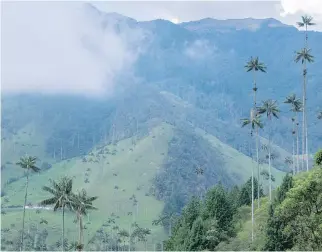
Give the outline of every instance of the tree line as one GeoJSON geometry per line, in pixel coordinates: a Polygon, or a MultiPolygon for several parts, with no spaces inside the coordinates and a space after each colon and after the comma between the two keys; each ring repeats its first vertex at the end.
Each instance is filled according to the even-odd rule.
{"type": "MultiPolygon", "coordinates": [[[[315,163],[316,167],[299,177],[288,173],[279,187],[272,195],[271,203],[268,198],[262,198],[264,196],[261,185],[259,194],[263,202],[257,213],[259,221],[256,227],[255,233],[251,237],[249,224],[250,209],[252,202],[252,181],[254,181],[254,188],[257,189],[258,182],[256,178],[251,178],[240,187],[236,186],[230,190],[226,190],[222,185],[217,185],[208,191],[204,199],[194,197],[184,208],[181,215],[175,218],[174,223],[169,240],[164,243],[167,251],[238,251],[245,250],[277,251],[296,250],[301,251],[322,250],[322,230],[321,226],[322,210],[322,204],[321,200],[322,190],[322,150],[315,154],[315,163]]],[[[254,195],[258,202],[257,190],[254,195]]]]}

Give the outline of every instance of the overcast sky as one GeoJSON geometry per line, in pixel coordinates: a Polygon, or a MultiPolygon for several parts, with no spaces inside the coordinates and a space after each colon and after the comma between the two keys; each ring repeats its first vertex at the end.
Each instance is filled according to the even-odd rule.
{"type": "Polygon", "coordinates": [[[284,0],[266,1],[260,0],[248,1],[236,0],[238,1],[216,0],[211,1],[206,1],[117,1],[107,1],[91,2],[98,8],[107,12],[116,12],[133,18],[140,21],[150,20],[159,18],[171,20],[177,20],[183,22],[205,18],[209,17],[219,19],[242,18],[250,17],[257,18],[266,18],[270,17],[278,19],[287,24],[295,24],[298,20],[301,14],[306,13],[314,16],[316,22],[321,24],[313,28],[318,30],[322,30],[322,0],[284,0]]]}
{"type": "MultiPolygon", "coordinates": [[[[68,1],[19,1],[1,1],[1,90],[13,92],[37,92],[64,93],[99,94],[113,90],[117,73],[130,73],[133,65],[143,48],[137,47],[137,53],[129,49],[133,43],[144,47],[144,43],[140,43],[143,36],[140,30],[129,30],[122,34],[116,34],[111,28],[101,29],[99,15],[92,15],[84,6],[84,2],[68,1]]],[[[241,18],[251,17],[256,18],[265,18],[272,17],[288,24],[294,24],[304,12],[313,16],[316,22],[322,24],[322,4],[322,0],[297,0],[263,1],[216,1],[194,2],[190,1],[165,2],[150,1],[140,2],[131,1],[125,2],[114,2],[108,1],[91,3],[101,10],[108,12],[116,12],[136,19],[140,21],[162,18],[178,22],[182,22],[210,17],[218,19],[241,18]]],[[[322,25],[317,25],[315,29],[322,30],[322,25]]]]}

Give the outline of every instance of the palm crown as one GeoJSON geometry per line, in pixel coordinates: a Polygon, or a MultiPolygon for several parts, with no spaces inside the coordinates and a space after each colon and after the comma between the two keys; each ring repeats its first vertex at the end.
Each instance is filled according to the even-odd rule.
{"type": "Polygon", "coordinates": [[[313,18],[313,17],[307,15],[303,15],[305,16],[302,16],[302,22],[297,22],[298,27],[311,26],[315,25],[316,24],[312,22],[313,18]]]}
{"type": "Polygon", "coordinates": [[[266,65],[265,67],[264,63],[259,62],[259,58],[257,57],[253,58],[252,56],[250,60],[250,62],[249,60],[245,66],[247,72],[249,72],[253,70],[256,71],[266,72],[266,65]]]}
{"type": "Polygon", "coordinates": [[[95,210],[98,208],[96,208],[92,205],[94,200],[95,200],[98,198],[97,196],[91,197],[88,196],[86,190],[83,189],[77,194],[72,195],[71,206],[71,208],[79,214],[82,215],[86,216],[88,210],[95,210]]]}
{"type": "Polygon", "coordinates": [[[270,118],[271,118],[271,116],[278,118],[278,114],[280,111],[279,109],[276,101],[270,99],[262,102],[262,106],[258,108],[258,112],[259,114],[263,114],[266,113],[267,117],[270,118]]]}
{"type": "Polygon", "coordinates": [[[253,115],[253,114],[252,112],[250,118],[245,118],[241,119],[242,123],[242,127],[245,127],[247,125],[251,125],[251,128],[254,129],[255,129],[255,127],[263,128],[263,125],[261,121],[261,116],[259,114],[253,115]]]}
{"type": "Polygon", "coordinates": [[[66,206],[69,206],[71,209],[72,185],[72,179],[71,179],[67,177],[63,177],[58,184],[55,181],[51,180],[50,181],[52,185],[52,188],[47,186],[43,186],[43,190],[48,192],[52,194],[54,196],[53,197],[42,201],[40,204],[43,205],[54,205],[54,211],[55,211],[59,208],[66,206]]]}
{"type": "Polygon", "coordinates": [[[294,112],[301,112],[302,110],[302,103],[300,99],[296,98],[296,95],[294,94],[290,94],[292,95],[287,96],[285,101],[284,102],[284,103],[289,104],[292,106],[291,111],[294,112]]]}
{"type": "Polygon", "coordinates": [[[298,63],[300,60],[302,64],[306,61],[310,63],[314,62],[314,56],[309,53],[311,53],[311,49],[304,48],[303,47],[300,51],[296,52],[295,62],[298,63]]]}
{"type": "Polygon", "coordinates": [[[36,162],[37,158],[35,157],[29,156],[25,156],[27,157],[21,157],[19,162],[15,163],[18,165],[22,168],[25,169],[29,170],[30,169],[35,172],[39,172],[41,170],[36,166],[36,162]]]}

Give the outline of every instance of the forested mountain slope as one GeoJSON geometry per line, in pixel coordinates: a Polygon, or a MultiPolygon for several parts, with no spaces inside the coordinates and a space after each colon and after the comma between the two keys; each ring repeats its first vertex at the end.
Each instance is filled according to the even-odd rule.
{"type": "MultiPolygon", "coordinates": [[[[290,108],[283,104],[286,95],[292,92],[300,93],[302,83],[300,66],[294,63],[294,51],[302,47],[303,34],[294,28],[271,19],[259,20],[254,19],[221,21],[208,19],[176,25],[164,20],[141,22],[114,13],[110,14],[102,13],[89,5],[87,10],[102,28],[109,25],[121,36],[131,36],[139,30],[143,40],[130,43],[130,50],[141,49],[131,71],[125,71],[114,77],[116,84],[109,96],[97,97],[85,97],[80,95],[44,94],[3,94],[1,110],[1,183],[4,214],[1,222],[5,229],[6,249],[14,250],[18,235],[25,188],[26,174],[16,163],[22,155],[38,156],[37,164],[41,169],[41,173],[31,175],[27,204],[36,205],[47,196],[41,188],[51,179],[58,179],[62,174],[74,177],[74,190],[84,188],[92,195],[98,196],[97,203],[98,211],[91,212],[86,224],[87,229],[85,239],[86,249],[106,249],[103,235],[112,232],[113,249],[120,245],[116,231],[109,230],[112,217],[118,228],[131,229],[134,222],[153,231],[147,240],[137,241],[134,248],[151,250],[169,235],[169,222],[161,227],[152,226],[152,221],[160,217],[179,214],[192,196],[204,197],[207,190],[219,183],[226,189],[245,183],[249,178],[255,163],[251,158],[254,153],[254,142],[250,137],[249,130],[241,128],[241,118],[248,117],[252,102],[252,76],[245,71],[244,66],[251,56],[258,55],[267,66],[267,73],[258,76],[258,100],[273,98],[278,101],[282,111],[279,120],[272,123],[274,160],[272,160],[273,188],[280,184],[285,173],[292,168],[285,162],[292,155],[292,126],[290,108]]],[[[322,143],[320,127],[315,115],[322,101],[321,83],[322,53],[322,34],[317,32],[309,32],[310,44],[317,60],[309,67],[308,105],[309,137],[310,153],[314,152],[322,143]]],[[[49,211],[29,209],[27,224],[31,233],[45,232],[38,241],[29,240],[30,244],[40,242],[47,243],[47,249],[58,249],[60,214],[49,211]],[[39,216],[48,221],[48,226],[39,227],[39,216]]],[[[69,242],[74,241],[77,234],[71,216],[66,223],[66,236],[69,242]]],[[[260,149],[261,170],[268,172],[267,151],[260,149]]],[[[264,174],[259,174],[264,193],[267,193],[268,181],[264,174]]],[[[267,144],[267,127],[260,131],[262,145],[267,144]]],[[[84,41],[84,47],[96,52],[94,47],[84,41]]]]}

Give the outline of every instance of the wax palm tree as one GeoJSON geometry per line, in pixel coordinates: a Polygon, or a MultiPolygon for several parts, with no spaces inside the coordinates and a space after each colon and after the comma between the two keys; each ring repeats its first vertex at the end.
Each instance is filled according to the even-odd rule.
{"type": "MultiPolygon", "coordinates": [[[[258,113],[261,114],[266,114],[267,118],[269,121],[270,122],[269,127],[269,136],[268,151],[269,159],[268,157],[269,165],[269,178],[271,178],[271,123],[272,118],[277,118],[278,120],[278,115],[280,112],[276,101],[270,99],[262,102],[262,104],[258,109],[258,113]]],[[[271,179],[269,181],[269,197],[271,203],[272,191],[272,186],[271,179]]]]}
{"type": "Polygon", "coordinates": [[[256,93],[258,89],[257,87],[256,78],[256,72],[260,71],[265,73],[266,71],[266,67],[263,62],[259,62],[259,58],[258,57],[252,58],[254,57],[251,57],[250,62],[249,60],[245,66],[247,72],[253,71],[253,82],[254,100],[254,109],[256,109],[256,93]]]}
{"type": "MultiPolygon", "coordinates": [[[[284,103],[292,105],[291,106],[291,111],[294,112],[295,116],[295,120],[296,130],[295,128],[296,138],[296,148],[297,152],[296,157],[297,168],[297,172],[299,172],[299,126],[298,113],[302,111],[302,104],[301,100],[297,98],[295,94],[289,94],[291,95],[287,96],[284,102],[284,103]]],[[[292,132],[293,134],[294,132],[294,131],[292,132]]]]}
{"type": "Polygon", "coordinates": [[[306,78],[307,74],[307,67],[306,62],[310,63],[314,62],[314,58],[311,54],[311,49],[305,48],[304,48],[297,52],[296,53],[295,61],[296,63],[301,62],[303,66],[303,98],[302,96],[303,102],[303,108],[302,137],[302,152],[303,156],[302,161],[302,166],[304,169],[304,153],[305,151],[307,156],[306,165],[308,171],[308,140],[307,136],[308,134],[307,129],[307,125],[306,104],[306,99],[307,101],[306,94],[306,90],[307,82],[306,78]]]}
{"type": "MultiPolygon", "coordinates": [[[[54,211],[59,210],[57,209],[62,209],[62,244],[64,244],[65,239],[64,235],[65,227],[64,217],[65,211],[65,207],[67,207],[71,208],[72,186],[73,182],[71,178],[64,176],[66,177],[62,177],[58,183],[52,180],[50,180],[52,187],[45,186],[44,185],[43,190],[52,194],[52,197],[48,199],[43,200],[40,204],[46,206],[50,205],[54,205],[54,211]]],[[[64,251],[64,246],[62,246],[62,247],[64,251]]]]}
{"type": "Polygon", "coordinates": [[[313,17],[307,15],[303,15],[305,16],[302,16],[302,20],[301,22],[297,22],[298,27],[303,28],[301,27],[305,27],[305,44],[307,48],[308,36],[308,27],[311,26],[317,25],[311,21],[313,21],[313,17]]]}
{"type": "Polygon", "coordinates": [[[89,210],[94,210],[98,209],[93,206],[93,201],[94,201],[99,197],[93,196],[95,197],[89,197],[85,189],[84,189],[76,194],[72,194],[71,201],[71,209],[75,212],[77,217],[77,221],[79,222],[79,240],[77,248],[81,252],[84,246],[83,241],[83,222],[82,217],[87,215],[89,210]]]}
{"type": "MultiPolygon", "coordinates": [[[[251,58],[247,63],[245,66],[247,72],[252,72],[253,74],[253,88],[254,96],[253,111],[257,113],[257,103],[256,96],[258,88],[257,87],[256,76],[256,72],[261,72],[266,73],[266,65],[265,67],[264,63],[260,62],[258,57],[253,58],[252,56],[251,58]]],[[[257,142],[259,137],[258,134],[258,129],[259,128],[255,127],[257,142]]],[[[258,180],[259,178],[259,168],[260,170],[258,159],[260,158],[257,158],[258,180]]],[[[258,200],[258,208],[260,205],[260,200],[258,200]]],[[[257,149],[257,157],[258,155],[258,147],[257,149]]]]}
{"type": "Polygon", "coordinates": [[[38,172],[41,170],[36,166],[36,162],[37,158],[36,157],[28,156],[24,156],[26,157],[21,157],[19,161],[16,164],[22,168],[27,170],[26,177],[25,197],[24,198],[23,216],[22,223],[22,228],[21,243],[20,250],[21,252],[24,248],[24,236],[25,216],[25,210],[27,203],[28,188],[29,182],[29,171],[38,172]]]}
{"type": "MultiPolygon", "coordinates": [[[[263,128],[263,124],[261,122],[261,117],[260,115],[256,113],[256,111],[252,109],[251,111],[250,118],[247,118],[241,119],[242,123],[242,127],[249,125],[251,126],[251,138],[253,135],[253,130],[258,128],[263,128]]],[[[252,242],[253,240],[254,234],[253,230],[254,224],[254,167],[252,167],[252,242]]],[[[258,140],[258,136],[256,139],[256,144],[257,160],[257,164],[259,164],[259,159],[258,140]]]]}

